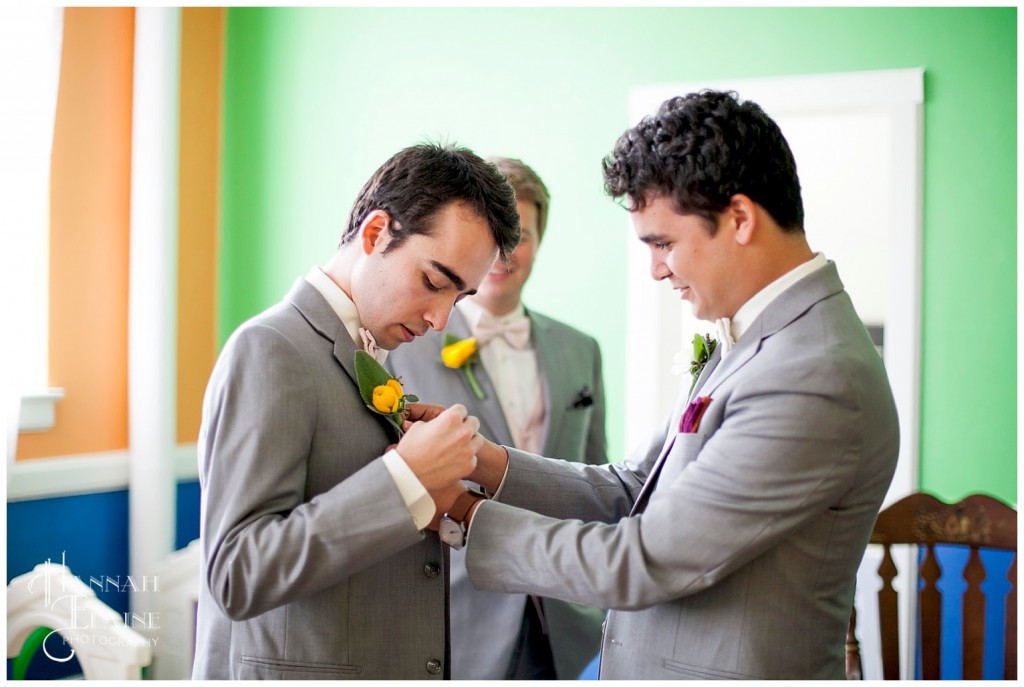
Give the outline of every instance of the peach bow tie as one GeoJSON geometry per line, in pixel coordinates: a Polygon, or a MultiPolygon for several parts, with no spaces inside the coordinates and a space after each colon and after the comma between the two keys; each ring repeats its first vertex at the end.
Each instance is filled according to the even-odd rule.
{"type": "Polygon", "coordinates": [[[530,336],[530,321],[528,317],[523,316],[510,320],[503,321],[487,317],[482,318],[478,324],[475,333],[478,344],[482,346],[496,337],[504,338],[509,345],[516,349],[522,350],[528,348],[530,336]]]}
{"type": "Polygon", "coordinates": [[[358,330],[363,345],[363,349],[368,353],[379,363],[383,364],[388,354],[387,350],[379,348],[373,336],[367,329],[360,327],[358,330]]]}

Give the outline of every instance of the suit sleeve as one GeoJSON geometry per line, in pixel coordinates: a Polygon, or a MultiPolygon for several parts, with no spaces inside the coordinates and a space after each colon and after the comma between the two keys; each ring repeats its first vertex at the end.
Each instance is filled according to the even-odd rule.
{"type": "MultiPolygon", "coordinates": [[[[839,501],[860,467],[860,400],[843,371],[823,363],[809,370],[806,362],[780,363],[770,378],[756,376],[733,391],[717,431],[702,446],[699,434],[677,434],[667,461],[694,459],[666,484],[660,484],[644,514],[611,522],[556,519],[496,502],[484,502],[475,513],[467,558],[471,581],[481,589],[508,592],[530,592],[583,604],[633,611],[706,589],[768,550],[839,501]],[[781,389],[779,380],[798,380],[781,389]]],[[[543,465],[513,459],[508,477],[527,482],[542,489],[538,476],[547,474],[543,465]]],[[[580,476],[595,491],[601,490],[601,481],[580,476]]],[[[581,490],[567,491],[566,500],[580,499],[581,490]]],[[[565,478],[557,483],[567,489],[565,478]]]]}
{"type": "Polygon", "coordinates": [[[629,514],[663,447],[667,429],[671,419],[670,414],[661,426],[652,431],[647,441],[638,446],[623,462],[594,465],[543,457],[506,446],[510,459],[505,481],[498,501],[556,518],[568,518],[586,521],[615,522],[629,514]]]}
{"type": "Polygon", "coordinates": [[[248,326],[229,342],[215,368],[204,404],[204,420],[200,440],[200,473],[204,495],[201,517],[205,580],[215,601],[231,619],[245,619],[326,588],[422,539],[397,489],[380,457],[357,470],[330,490],[310,498],[306,493],[308,461],[318,416],[318,386],[301,352],[282,334],[267,326],[248,326]]]}

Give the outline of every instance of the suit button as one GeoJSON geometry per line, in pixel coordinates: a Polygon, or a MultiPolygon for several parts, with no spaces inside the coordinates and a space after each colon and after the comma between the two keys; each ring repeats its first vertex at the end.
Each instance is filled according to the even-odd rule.
{"type": "Polygon", "coordinates": [[[440,673],[442,669],[442,665],[440,661],[435,659],[431,659],[426,664],[426,669],[428,673],[437,675],[436,674],[440,673]]]}
{"type": "Polygon", "coordinates": [[[426,576],[431,578],[436,577],[440,574],[440,566],[435,563],[428,563],[424,566],[423,571],[426,576]]]}

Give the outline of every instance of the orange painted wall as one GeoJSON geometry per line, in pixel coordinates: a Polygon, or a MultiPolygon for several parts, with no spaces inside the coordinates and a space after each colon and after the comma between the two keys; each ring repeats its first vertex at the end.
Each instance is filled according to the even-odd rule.
{"type": "Polygon", "coordinates": [[[134,16],[133,8],[66,8],[60,79],[51,166],[50,309],[49,385],[65,388],[65,398],[57,404],[55,429],[42,433],[24,433],[19,436],[17,459],[24,459],[120,450],[127,448],[127,343],[132,83],[134,16]]]}
{"type": "Polygon", "coordinates": [[[181,18],[180,127],[178,274],[177,392],[177,443],[196,442],[200,423],[202,397],[217,354],[216,319],[216,277],[219,222],[220,160],[225,15],[224,8],[183,8],[181,18]]]}

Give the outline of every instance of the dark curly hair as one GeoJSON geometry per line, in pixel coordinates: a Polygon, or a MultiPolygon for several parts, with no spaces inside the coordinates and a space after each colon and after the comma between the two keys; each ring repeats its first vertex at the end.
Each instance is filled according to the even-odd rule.
{"type": "Polygon", "coordinates": [[[720,213],[727,209],[731,196],[743,193],[763,207],[784,231],[803,232],[804,213],[795,159],[777,124],[753,101],[740,102],[736,93],[706,90],[672,98],[662,104],[655,115],[648,115],[618,139],[611,154],[602,161],[606,192],[613,198],[629,197],[629,211],[641,210],[651,199],[662,196],[672,197],[679,213],[697,215],[707,221],[713,235],[720,213]]]}
{"type": "Polygon", "coordinates": [[[500,259],[504,259],[514,251],[520,240],[520,222],[514,191],[500,171],[467,148],[433,143],[422,143],[404,149],[387,160],[371,177],[362,188],[350,212],[348,224],[339,241],[339,247],[354,239],[366,215],[375,210],[384,210],[392,217],[389,251],[399,246],[413,234],[429,235],[433,230],[432,219],[453,201],[465,203],[487,222],[497,245],[500,259]]]}

